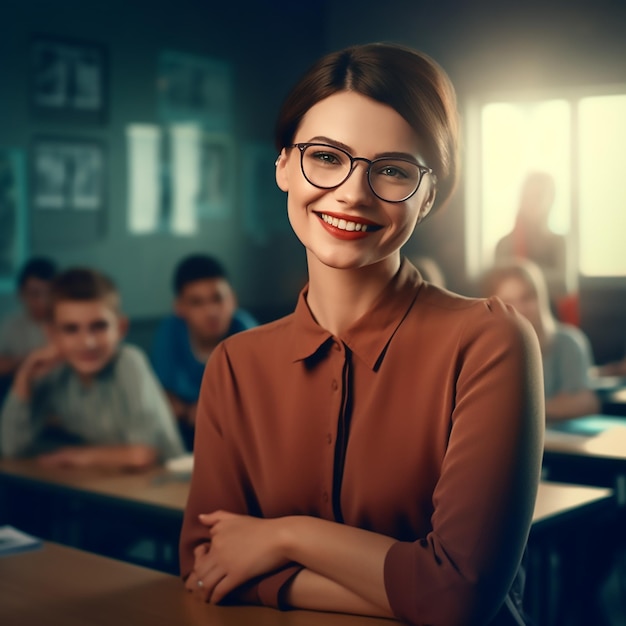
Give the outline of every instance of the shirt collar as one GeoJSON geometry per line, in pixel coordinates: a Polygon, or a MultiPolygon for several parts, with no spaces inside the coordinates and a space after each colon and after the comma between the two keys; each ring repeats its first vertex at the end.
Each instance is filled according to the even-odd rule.
{"type": "MultiPolygon", "coordinates": [[[[413,304],[423,281],[418,272],[412,264],[403,257],[400,268],[369,311],[360,318],[339,337],[350,349],[356,355],[373,370],[377,369],[387,346],[413,304]]],[[[293,342],[293,362],[310,358],[332,339],[332,334],[320,326],[315,320],[306,301],[308,285],[301,290],[294,314],[295,318],[293,342]]]]}

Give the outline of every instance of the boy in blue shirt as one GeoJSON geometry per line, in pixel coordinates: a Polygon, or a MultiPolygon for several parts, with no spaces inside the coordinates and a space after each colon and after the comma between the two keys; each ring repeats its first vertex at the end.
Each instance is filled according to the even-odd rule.
{"type": "Polygon", "coordinates": [[[166,392],[174,413],[178,420],[180,431],[189,449],[192,447],[196,408],[206,361],[219,342],[229,336],[257,325],[256,321],[247,311],[237,308],[237,301],[223,265],[214,258],[203,254],[194,254],[183,259],[176,268],[173,279],[173,287],[175,295],[174,314],[163,320],[156,333],[151,356],[154,369],[166,392]]]}

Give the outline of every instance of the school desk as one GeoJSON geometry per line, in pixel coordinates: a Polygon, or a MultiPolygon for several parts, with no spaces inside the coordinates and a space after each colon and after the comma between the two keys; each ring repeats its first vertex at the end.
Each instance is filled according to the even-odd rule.
{"type": "Polygon", "coordinates": [[[545,434],[544,457],[544,465],[547,479],[611,487],[615,490],[617,502],[620,507],[626,507],[626,418],[617,416],[593,415],[549,424],[545,434]]]}
{"type": "Polygon", "coordinates": [[[114,624],[134,626],[388,626],[393,623],[389,620],[337,614],[303,611],[282,612],[265,607],[217,607],[200,602],[184,589],[182,582],[175,576],[52,543],[45,543],[42,549],[0,558],[0,624],[11,626],[98,626],[114,624]]]}

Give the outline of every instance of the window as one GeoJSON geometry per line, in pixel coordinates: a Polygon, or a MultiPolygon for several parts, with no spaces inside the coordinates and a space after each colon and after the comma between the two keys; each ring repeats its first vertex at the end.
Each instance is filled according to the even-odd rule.
{"type": "Polygon", "coordinates": [[[578,121],[579,143],[578,169],[580,254],[579,263],[580,272],[585,275],[615,276],[626,275],[626,254],[624,250],[626,234],[626,94],[584,98],[579,102],[579,117],[578,121]]]}
{"type": "Polygon", "coordinates": [[[467,117],[467,263],[470,276],[475,277],[493,262],[495,247],[499,239],[512,230],[516,215],[522,182],[529,171],[545,171],[554,178],[556,192],[549,225],[554,232],[566,235],[571,251],[568,272],[570,286],[575,286],[577,276],[626,276],[626,255],[622,253],[626,228],[626,173],[623,166],[626,161],[626,95],[609,95],[528,100],[504,99],[470,104],[467,117]]]}

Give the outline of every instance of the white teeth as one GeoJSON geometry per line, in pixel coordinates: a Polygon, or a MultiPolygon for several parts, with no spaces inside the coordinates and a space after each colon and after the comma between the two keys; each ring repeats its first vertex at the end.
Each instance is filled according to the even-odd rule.
{"type": "Polygon", "coordinates": [[[351,231],[355,231],[366,232],[368,229],[367,225],[358,222],[348,221],[344,219],[337,218],[326,214],[321,214],[322,219],[327,223],[333,226],[342,230],[351,231]]]}

